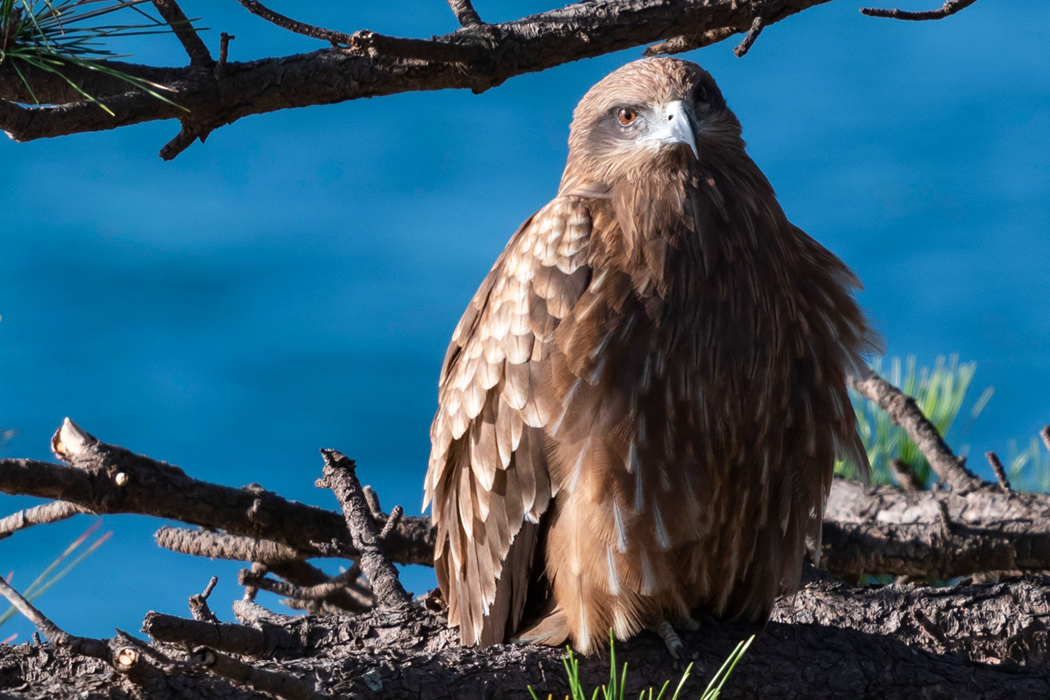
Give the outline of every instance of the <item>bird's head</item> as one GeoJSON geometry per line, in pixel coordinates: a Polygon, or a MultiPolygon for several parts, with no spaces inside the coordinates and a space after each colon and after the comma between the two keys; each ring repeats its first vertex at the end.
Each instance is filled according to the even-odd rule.
{"type": "Polygon", "coordinates": [[[619,181],[631,181],[650,176],[655,172],[702,163],[726,148],[743,148],[739,122],[729,109],[714,79],[696,63],[667,57],[641,59],[625,65],[608,75],[589,90],[575,110],[569,138],[570,153],[560,192],[599,195],[619,181]]]}

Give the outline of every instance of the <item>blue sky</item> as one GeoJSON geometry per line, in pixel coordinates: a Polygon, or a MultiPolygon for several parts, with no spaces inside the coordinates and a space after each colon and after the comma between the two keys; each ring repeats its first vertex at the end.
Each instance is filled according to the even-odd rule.
{"type": "MultiPolygon", "coordinates": [[[[317,448],[336,447],[358,460],[362,479],[375,485],[386,504],[418,511],[440,361],[457,318],[516,225],[553,196],[563,167],[571,109],[589,86],[639,52],[634,50],[516,78],[480,96],[463,91],[402,95],[251,117],[219,130],[168,164],[155,155],[178,127],[166,122],[26,144],[0,141],[0,279],[0,427],[18,430],[3,456],[49,458],[48,439],[66,415],[102,439],[180,465],[194,476],[236,486],[254,482],[298,500],[335,508],[331,495],[312,486],[322,467],[317,448]]],[[[941,23],[910,23],[864,18],[855,3],[837,0],[767,28],[746,58],[734,58],[729,42],[686,55],[711,71],[743,124],[751,155],[771,180],[789,217],[853,266],[867,285],[861,299],[888,340],[890,354],[916,354],[922,363],[951,352],[978,363],[976,388],[995,385],[995,397],[963,441],[977,454],[1028,439],[1050,419],[1050,65],[1050,5],[1039,0],[984,1],[941,23]]],[[[197,560],[157,549],[150,537],[161,521],[114,515],[103,524],[114,538],[40,601],[44,610],[70,633],[109,636],[114,626],[136,631],[147,609],[186,614],[185,600],[216,574],[222,579],[212,605],[224,620],[236,595],[236,564],[197,560]]],[[[455,19],[441,0],[400,3],[398,13],[360,2],[272,3],[274,9],[330,27],[422,37],[455,29],[455,19]]],[[[214,52],[219,30],[232,32],[231,60],[320,48],[249,16],[237,3],[186,2],[187,13],[201,16],[214,52]]],[[[15,585],[25,585],[91,521],[84,517],[0,540],[0,574],[15,571],[15,585]]],[[[183,63],[177,41],[164,38],[128,45],[142,61],[183,63]]],[[[493,22],[551,8],[543,3],[479,3],[478,11],[493,22]]],[[[407,586],[419,593],[434,585],[431,571],[406,571],[407,586]]],[[[0,497],[4,513],[32,504],[30,499],[0,497]]],[[[2,632],[30,630],[19,620],[2,632]]]]}

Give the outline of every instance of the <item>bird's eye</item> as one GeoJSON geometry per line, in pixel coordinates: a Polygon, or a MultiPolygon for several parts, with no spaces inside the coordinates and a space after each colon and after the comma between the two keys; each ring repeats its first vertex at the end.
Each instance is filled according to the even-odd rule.
{"type": "Polygon", "coordinates": [[[620,108],[617,112],[617,118],[621,125],[628,126],[634,122],[638,116],[635,110],[628,108],[620,108]]]}
{"type": "Polygon", "coordinates": [[[694,102],[697,104],[703,104],[708,102],[709,98],[708,92],[706,86],[701,83],[696,86],[694,93],[694,102]]]}

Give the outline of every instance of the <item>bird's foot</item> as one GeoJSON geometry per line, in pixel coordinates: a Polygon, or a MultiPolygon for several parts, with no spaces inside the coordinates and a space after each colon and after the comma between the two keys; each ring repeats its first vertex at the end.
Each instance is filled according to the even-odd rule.
{"type": "Polygon", "coordinates": [[[685,652],[685,647],[680,637],[671,624],[665,619],[661,618],[660,620],[651,626],[652,630],[661,637],[673,658],[677,660],[681,659],[685,652]]]}

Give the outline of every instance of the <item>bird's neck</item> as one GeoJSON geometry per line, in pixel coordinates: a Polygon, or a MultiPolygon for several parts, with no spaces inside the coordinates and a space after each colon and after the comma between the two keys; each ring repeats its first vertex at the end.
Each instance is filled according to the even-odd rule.
{"type": "Polygon", "coordinates": [[[602,232],[596,251],[604,264],[629,272],[639,291],[667,298],[682,281],[723,286],[719,278],[722,271],[744,266],[763,268],[775,260],[782,243],[780,232],[789,226],[770,186],[755,164],[743,153],[723,163],[713,159],[702,162],[684,159],[673,167],[656,168],[608,183],[603,196],[594,200],[595,230],[602,232]]]}

